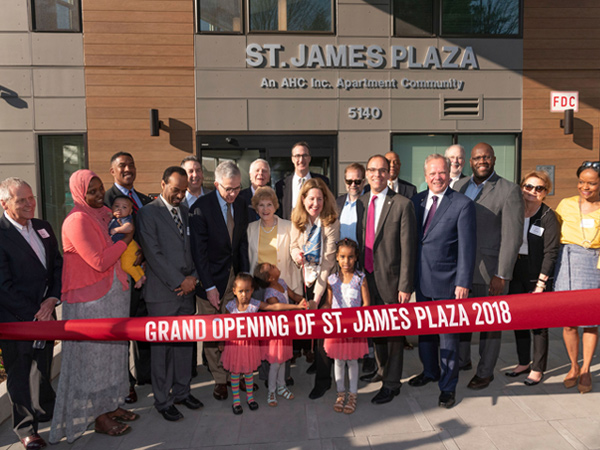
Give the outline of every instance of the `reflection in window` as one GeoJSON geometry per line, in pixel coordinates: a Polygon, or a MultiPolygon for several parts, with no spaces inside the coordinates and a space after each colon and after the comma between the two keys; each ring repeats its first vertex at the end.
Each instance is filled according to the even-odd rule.
{"type": "Polygon", "coordinates": [[[60,242],[60,230],[64,219],[73,206],[73,200],[69,188],[69,178],[75,171],[85,168],[84,135],[48,135],[39,137],[39,155],[42,187],[41,192],[41,208],[44,219],[50,222],[60,242]]]}
{"type": "Polygon", "coordinates": [[[32,0],[33,31],[81,32],[81,17],[80,0],[32,0]]]}
{"type": "Polygon", "coordinates": [[[242,27],[241,0],[198,0],[200,32],[229,32],[242,33],[242,27]]]}
{"type": "Polygon", "coordinates": [[[520,9],[519,0],[443,0],[442,12],[442,34],[447,35],[519,35],[519,15],[520,9]]]}
{"type": "Polygon", "coordinates": [[[332,23],[333,9],[332,0],[249,0],[250,27],[250,31],[286,31],[293,32],[297,31],[304,32],[314,31],[333,32],[332,23]]]}
{"type": "Polygon", "coordinates": [[[396,35],[403,36],[429,36],[437,34],[434,27],[434,0],[398,0],[394,2],[394,14],[396,26],[396,35]]]}

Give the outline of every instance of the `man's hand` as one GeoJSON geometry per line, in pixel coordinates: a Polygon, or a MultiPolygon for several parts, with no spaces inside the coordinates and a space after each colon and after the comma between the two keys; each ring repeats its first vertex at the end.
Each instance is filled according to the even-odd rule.
{"type": "Polygon", "coordinates": [[[220,299],[218,289],[215,288],[206,292],[207,298],[207,299],[214,308],[218,311],[220,311],[220,299]]]}
{"type": "Polygon", "coordinates": [[[506,280],[504,280],[496,276],[494,276],[491,280],[489,290],[489,295],[492,296],[501,295],[504,291],[506,280]]]}
{"type": "Polygon", "coordinates": [[[455,298],[458,299],[464,299],[468,298],[469,293],[469,289],[464,287],[456,286],[455,291],[455,298]]]}
{"type": "Polygon", "coordinates": [[[196,277],[192,276],[187,276],[178,288],[175,289],[175,292],[178,292],[179,297],[180,296],[189,294],[195,290],[197,280],[196,277]]]}
{"type": "Polygon", "coordinates": [[[41,303],[39,311],[33,316],[39,321],[47,321],[54,320],[53,314],[55,306],[58,301],[58,299],[54,297],[49,297],[41,303]]]}
{"type": "Polygon", "coordinates": [[[398,302],[402,304],[404,303],[408,303],[409,302],[411,297],[411,293],[408,293],[400,291],[398,293],[398,302]]]}
{"type": "Polygon", "coordinates": [[[140,248],[136,253],[136,259],[133,265],[135,266],[139,266],[144,260],[144,256],[142,251],[140,248]]]}

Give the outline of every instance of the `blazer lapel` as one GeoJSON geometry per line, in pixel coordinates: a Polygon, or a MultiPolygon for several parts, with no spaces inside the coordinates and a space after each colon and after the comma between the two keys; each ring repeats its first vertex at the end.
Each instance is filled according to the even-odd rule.
{"type": "MultiPolygon", "coordinates": [[[[159,213],[163,219],[178,237],[183,240],[186,232],[186,228],[185,221],[182,221],[184,228],[183,233],[184,231],[184,236],[181,235],[171,212],[164,203],[161,199],[157,199],[158,201],[159,213]]],[[[183,216],[183,214],[180,215],[183,216]]]]}
{"type": "Polygon", "coordinates": [[[428,192],[428,190],[421,194],[421,198],[415,212],[416,214],[417,224],[418,228],[421,232],[420,234],[422,234],[423,221],[424,221],[424,213],[429,190],[428,192]]]}
{"type": "MultiPolygon", "coordinates": [[[[383,228],[383,225],[391,207],[392,202],[391,198],[394,194],[390,195],[390,189],[384,199],[384,203],[382,209],[376,229],[375,234],[375,239],[377,239],[380,233],[383,228]]],[[[399,195],[398,193],[394,195],[399,195]]]]}
{"type": "Polygon", "coordinates": [[[498,179],[499,178],[497,174],[493,174],[495,175],[485,183],[483,189],[475,199],[475,202],[479,203],[488,195],[495,189],[495,186],[498,179]]]}
{"type": "MultiPolygon", "coordinates": [[[[428,235],[435,226],[440,220],[444,214],[448,209],[451,205],[452,201],[451,197],[450,190],[448,190],[442,199],[442,200],[436,211],[428,228],[426,235],[428,235]]],[[[423,203],[423,208],[425,205],[423,203]]]]}
{"type": "MultiPolygon", "coordinates": [[[[26,240],[16,228],[3,216],[1,218],[3,227],[5,228],[7,233],[7,237],[17,245],[38,264],[45,270],[42,263],[35,252],[26,240]]],[[[46,253],[46,258],[48,258],[48,249],[49,248],[45,247],[46,253]]],[[[45,240],[41,238],[42,242],[45,240]]]]}
{"type": "Polygon", "coordinates": [[[46,267],[51,267],[52,249],[50,245],[49,233],[47,231],[45,232],[49,234],[47,238],[42,237],[38,230],[45,229],[40,222],[32,221],[32,225],[34,229],[40,238],[45,250],[46,267]]]}

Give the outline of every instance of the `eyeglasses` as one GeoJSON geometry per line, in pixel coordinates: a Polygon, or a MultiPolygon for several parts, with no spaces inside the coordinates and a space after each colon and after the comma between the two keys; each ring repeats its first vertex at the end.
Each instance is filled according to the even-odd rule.
{"type": "Polygon", "coordinates": [[[310,155],[308,154],[295,154],[297,155],[292,155],[292,158],[295,159],[306,159],[310,157],[310,155]]]}
{"type": "Polygon", "coordinates": [[[526,184],[522,186],[522,188],[528,191],[532,191],[533,189],[536,193],[540,193],[546,190],[546,187],[541,185],[539,185],[535,186],[530,184],[526,184]]]}
{"type": "Polygon", "coordinates": [[[590,162],[592,161],[586,161],[582,163],[581,167],[584,168],[591,168],[598,171],[600,168],[600,161],[590,162]]]}
{"type": "Polygon", "coordinates": [[[227,194],[229,194],[240,191],[241,189],[241,185],[237,187],[233,188],[230,188],[226,187],[219,183],[219,186],[225,190],[227,194]]]}
{"type": "Polygon", "coordinates": [[[386,168],[366,168],[367,172],[371,173],[375,173],[384,174],[388,172],[388,169],[386,168]]]}
{"type": "Polygon", "coordinates": [[[345,182],[349,186],[353,184],[357,186],[358,186],[364,181],[361,179],[353,179],[355,180],[350,179],[346,179],[345,182]]]}
{"type": "Polygon", "coordinates": [[[482,156],[472,157],[471,160],[475,162],[484,161],[491,161],[493,157],[490,155],[480,155],[482,156]]]}

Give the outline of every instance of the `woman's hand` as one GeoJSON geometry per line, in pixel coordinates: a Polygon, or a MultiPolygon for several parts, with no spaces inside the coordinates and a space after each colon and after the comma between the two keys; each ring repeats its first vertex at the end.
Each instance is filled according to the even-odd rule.
{"type": "Polygon", "coordinates": [[[298,303],[298,306],[301,308],[299,309],[304,309],[304,310],[308,309],[308,304],[305,299],[302,299],[302,301],[298,303]]]}
{"type": "Polygon", "coordinates": [[[304,262],[304,254],[302,251],[296,254],[295,261],[297,265],[302,266],[304,262]]]}

